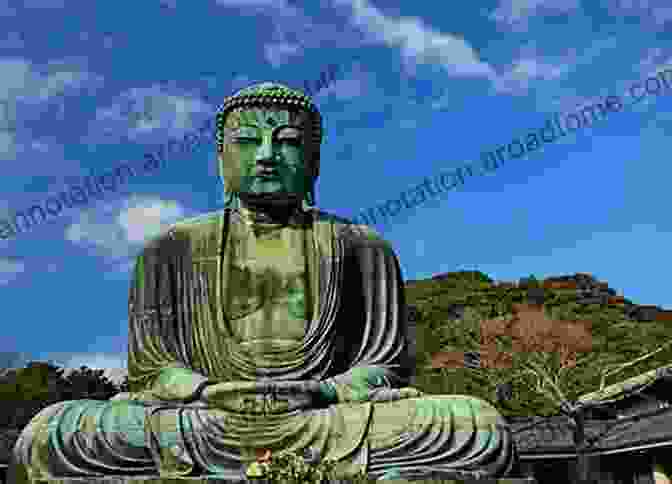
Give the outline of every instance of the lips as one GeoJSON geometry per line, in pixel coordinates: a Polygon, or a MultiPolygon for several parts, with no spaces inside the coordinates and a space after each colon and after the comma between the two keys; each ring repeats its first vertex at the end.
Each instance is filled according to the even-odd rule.
{"type": "Polygon", "coordinates": [[[264,172],[258,174],[257,177],[258,178],[265,180],[274,179],[278,179],[280,175],[276,172],[264,172]]]}

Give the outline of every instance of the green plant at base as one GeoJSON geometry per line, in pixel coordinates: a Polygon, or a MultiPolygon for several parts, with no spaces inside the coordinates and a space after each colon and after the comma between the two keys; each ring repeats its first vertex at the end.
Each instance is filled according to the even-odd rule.
{"type": "MultiPolygon", "coordinates": [[[[314,465],[307,463],[303,457],[296,453],[288,453],[283,455],[272,455],[264,477],[273,482],[284,482],[295,483],[318,484],[323,483],[329,480],[341,478],[334,475],[334,468],[337,463],[330,460],[321,461],[314,465]]],[[[372,481],[363,471],[348,480],[354,484],[363,484],[372,481]]]]}

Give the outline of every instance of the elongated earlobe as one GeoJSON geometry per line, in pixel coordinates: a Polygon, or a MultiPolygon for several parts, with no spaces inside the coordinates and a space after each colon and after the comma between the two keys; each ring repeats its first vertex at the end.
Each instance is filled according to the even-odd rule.
{"type": "Polygon", "coordinates": [[[316,202],[315,201],[315,194],[314,187],[312,187],[306,192],[305,197],[306,202],[310,207],[314,207],[316,202]]]}
{"type": "Polygon", "coordinates": [[[224,191],[224,207],[226,208],[233,209],[233,207],[234,194],[232,193],[224,191]]]}

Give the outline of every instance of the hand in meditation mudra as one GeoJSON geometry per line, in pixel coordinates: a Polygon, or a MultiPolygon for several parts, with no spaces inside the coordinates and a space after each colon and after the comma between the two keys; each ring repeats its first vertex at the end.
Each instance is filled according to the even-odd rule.
{"type": "Polygon", "coordinates": [[[415,359],[409,353],[402,274],[393,248],[372,229],[314,209],[314,186],[320,169],[321,116],[309,96],[277,83],[260,83],[241,90],[225,100],[217,115],[217,155],[227,201],[222,211],[178,223],[147,245],[136,261],[130,294],[128,367],[130,392],[108,401],[83,400],[59,402],[41,411],[22,432],[14,449],[9,472],[10,484],[80,476],[216,476],[240,480],[259,451],[308,453],[337,462],[337,474],[344,479],[364,470],[372,478],[395,476],[410,479],[438,476],[455,478],[507,476],[516,454],[509,427],[490,403],[466,395],[428,395],[408,386],[415,359]]]}

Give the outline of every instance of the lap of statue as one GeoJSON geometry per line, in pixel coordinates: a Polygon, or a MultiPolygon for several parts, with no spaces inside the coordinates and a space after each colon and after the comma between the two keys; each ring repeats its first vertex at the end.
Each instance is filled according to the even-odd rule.
{"type": "Polygon", "coordinates": [[[461,395],[427,395],[422,397],[375,403],[338,404],[319,409],[295,410],[262,416],[243,415],[228,410],[205,408],[200,404],[182,405],[125,399],[109,401],[84,400],[60,402],[41,411],[23,431],[14,450],[15,465],[9,483],[16,484],[79,476],[147,476],[174,477],[215,475],[229,479],[243,479],[247,465],[255,461],[255,449],[269,449],[275,454],[290,451],[338,461],[337,473],[345,478],[363,470],[374,479],[395,471],[405,478],[422,477],[430,474],[459,477],[474,477],[491,475],[513,465],[511,454],[507,452],[510,436],[500,415],[489,403],[473,397],[461,395]]]}

